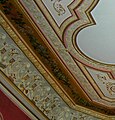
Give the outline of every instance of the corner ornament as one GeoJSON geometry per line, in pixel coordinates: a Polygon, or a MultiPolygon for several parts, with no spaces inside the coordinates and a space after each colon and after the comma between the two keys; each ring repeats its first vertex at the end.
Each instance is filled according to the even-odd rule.
{"type": "Polygon", "coordinates": [[[66,10],[64,8],[61,4],[60,2],[63,0],[51,0],[52,3],[53,1],[53,7],[54,9],[58,14],[60,16],[64,14],[65,14],[66,10]]]}

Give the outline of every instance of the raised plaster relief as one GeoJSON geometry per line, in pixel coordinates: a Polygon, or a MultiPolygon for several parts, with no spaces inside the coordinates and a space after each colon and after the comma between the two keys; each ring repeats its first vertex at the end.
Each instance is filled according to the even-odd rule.
{"type": "MultiPolygon", "coordinates": [[[[6,68],[4,69],[0,68],[0,70],[2,70],[11,81],[12,82],[28,97],[28,99],[32,101],[49,119],[56,120],[68,120],[73,119],[72,113],[77,115],[75,116],[79,117],[80,112],[76,111],[74,111],[68,107],[60,97],[52,88],[44,78],[39,71],[37,71],[33,65],[29,60],[21,51],[15,44],[7,34],[4,40],[0,40],[0,49],[2,54],[1,54],[3,59],[2,63],[6,65],[6,68]],[[4,49],[4,50],[1,49],[5,48],[4,49]]],[[[85,114],[84,113],[82,114],[88,117],[86,118],[99,119],[85,114]]],[[[1,32],[1,34],[5,34],[2,32],[1,32]]],[[[2,31],[3,31],[2,27],[1,30],[2,31]]]]}
{"type": "Polygon", "coordinates": [[[27,96],[29,100],[35,104],[35,106],[39,108],[49,119],[56,120],[72,120],[73,118],[72,114],[74,114],[79,117],[81,114],[88,117],[86,117],[86,120],[89,120],[89,118],[97,120],[98,118],[93,117],[86,114],[74,111],[68,107],[65,103],[60,97],[53,89],[45,79],[42,75],[33,65],[29,60],[17,46],[3,29],[0,26],[0,34],[6,34],[6,36],[4,39],[0,40],[0,50],[2,50],[1,54],[3,59],[2,63],[6,65],[6,68],[4,69],[0,68],[0,69],[11,81],[12,82],[27,96]],[[4,50],[1,49],[5,48],[4,49],[4,50]]]}

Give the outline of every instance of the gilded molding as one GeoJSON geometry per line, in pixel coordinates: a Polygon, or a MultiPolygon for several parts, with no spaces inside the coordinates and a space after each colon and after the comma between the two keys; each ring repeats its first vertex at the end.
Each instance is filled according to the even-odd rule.
{"type": "MultiPolygon", "coordinates": [[[[60,52],[60,55],[65,56],[68,55],[67,50],[65,48],[62,47],[61,49],[58,49],[59,52],[60,52]],[[64,52],[66,52],[64,53],[64,52]],[[63,48],[63,49],[62,49],[63,48]]],[[[46,71],[42,70],[42,67],[45,67],[43,65],[41,66],[41,65],[36,65],[39,66],[40,69],[39,70],[41,69],[41,73],[43,73],[44,75],[47,76],[47,74],[46,71]]],[[[63,59],[65,59],[68,60],[68,62],[71,68],[71,65],[73,66],[73,69],[75,69],[74,67],[75,67],[73,64],[76,64],[74,63],[72,64],[70,62],[67,57],[63,59]]],[[[53,42],[55,42],[55,44],[57,48],[57,45],[58,43],[55,42],[56,40],[53,35],[52,36],[50,35],[50,38],[52,38],[54,41],[53,42]]],[[[23,48],[24,51],[27,51],[28,49],[25,48],[23,48]]],[[[29,55],[29,57],[33,57],[33,56],[31,56],[29,53],[28,54],[26,54],[28,56],[29,55]]],[[[21,39],[22,39],[21,36],[17,32],[18,36],[20,36],[21,39]]],[[[37,60],[35,60],[35,63],[38,64],[38,63],[36,63],[36,62],[39,62],[37,60]]],[[[20,29],[20,32],[22,30],[22,33],[24,29],[20,29]]],[[[26,47],[28,47],[28,45],[26,43],[24,43],[26,45],[26,47]]],[[[82,78],[82,73],[81,76],[78,77],[82,78]]],[[[32,61],[34,61],[33,58],[31,58],[32,59],[32,61]]],[[[50,79],[51,76],[47,78],[50,79]]],[[[29,49],[32,52],[32,54],[35,54],[29,49]]],[[[23,24],[23,22],[21,24],[23,24]]],[[[18,45],[19,43],[17,43],[18,45]]],[[[36,59],[38,58],[36,57],[36,59]]],[[[42,64],[41,62],[40,64],[42,64]]],[[[76,70],[78,70],[78,68],[76,70]]],[[[77,73],[79,73],[78,71],[77,73]]],[[[54,84],[56,84],[53,82],[54,84]]],[[[43,24],[46,25],[46,24],[43,24]]],[[[41,26],[44,27],[44,26],[41,26]]],[[[49,29],[46,29],[49,30],[49,29]]],[[[19,47],[20,47],[20,44],[19,47]]],[[[71,59],[71,60],[73,60],[71,59]]],[[[75,73],[76,74],[76,72],[75,73]]],[[[54,77],[52,76],[52,77],[54,77]]],[[[85,81],[85,79],[84,80],[85,81]]],[[[51,82],[51,83],[53,83],[51,82]]],[[[56,87],[54,86],[54,87],[56,87]]],[[[12,22],[13,23],[13,22],[12,22]]],[[[27,27],[27,26],[26,26],[27,27]]],[[[27,29],[26,29],[27,30],[27,29]]],[[[45,31],[46,32],[46,31],[45,31]]],[[[50,32],[50,31],[49,31],[50,32]]],[[[24,42],[24,41],[23,41],[24,42]]],[[[58,47],[59,47],[59,46],[58,47]]],[[[69,58],[70,59],[70,58],[69,58]]],[[[73,62],[73,61],[72,62],[73,62]]],[[[33,62],[34,63],[34,62],[33,62]]],[[[48,73],[49,74],[49,73],[48,73]]],[[[53,85],[52,85],[53,86],[53,85]]],[[[63,92],[62,92],[63,93],[63,92]]],[[[93,93],[92,94],[93,94],[93,93]]],[[[62,96],[63,96],[63,95],[62,96]]]]}
{"type": "MultiPolygon", "coordinates": [[[[15,32],[17,31],[14,32],[11,28],[5,21],[1,15],[0,17],[1,23],[0,23],[8,33],[18,46],[20,46],[20,47],[23,51],[34,64],[37,64],[37,65],[36,65],[40,72],[44,74],[42,75],[46,75],[44,76],[48,75],[46,74],[46,70],[45,72],[41,65],[38,65],[38,63],[34,57],[25,46],[21,41],[19,38],[19,36],[17,36],[15,32]]],[[[80,114],[80,116],[78,117],[85,116],[83,117],[88,117],[88,118],[90,117],[84,114],[83,116],[82,116],[82,113],[77,111],[75,111],[71,109],[68,107],[65,108],[70,111],[68,111],[69,113],[70,114],[72,112],[73,112],[73,115],[71,117],[77,117],[79,112],[80,114]]],[[[28,98],[28,99],[32,100],[31,97],[30,95],[30,98],[27,94],[28,98]]],[[[30,63],[26,65],[28,66],[26,67],[29,67],[31,63],[30,63]]],[[[24,92],[28,92],[24,90],[24,91],[23,91],[26,96],[26,93],[24,92]]],[[[70,119],[70,115],[68,116],[69,118],[66,119],[70,120],[69,117],[70,119]]],[[[20,54],[18,52],[15,52],[17,53],[13,53],[16,54],[20,54]]],[[[19,87],[19,88],[22,92],[22,88],[19,87]]],[[[0,69],[5,72],[7,70],[4,71],[2,67],[2,69],[0,69]]],[[[27,77],[25,78],[24,76],[24,79],[29,79],[27,77]]],[[[14,47],[18,50],[19,48],[14,47]]],[[[64,105],[66,106],[65,102],[64,105]]],[[[41,107],[40,110],[42,111],[41,107]]],[[[22,56],[24,55],[21,55],[22,53],[20,55],[22,56]]],[[[32,88],[28,89],[31,90],[31,89],[32,88]]],[[[99,116],[100,115],[96,116],[99,117],[99,116]]],[[[51,116],[46,116],[49,117],[51,116]]],[[[14,62],[13,60],[12,62],[14,62]]],[[[56,92],[55,94],[57,94],[56,92]]],[[[60,100],[62,100],[61,98],[60,100]]],[[[95,119],[97,119],[96,117],[95,119]]],[[[15,44],[14,45],[15,47],[15,44]]],[[[11,48],[12,50],[12,47],[11,48]]],[[[63,104],[63,101],[62,102],[63,104]]]]}

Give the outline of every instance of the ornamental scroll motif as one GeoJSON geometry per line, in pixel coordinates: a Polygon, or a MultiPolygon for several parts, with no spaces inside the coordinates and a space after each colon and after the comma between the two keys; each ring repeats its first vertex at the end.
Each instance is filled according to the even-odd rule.
{"type": "Polygon", "coordinates": [[[107,82],[109,83],[106,83],[107,90],[108,90],[111,95],[115,94],[115,83],[107,82]]]}
{"type": "Polygon", "coordinates": [[[81,114],[85,116],[86,116],[87,119],[93,119],[97,120],[98,118],[93,117],[83,113],[70,109],[60,97],[53,89],[45,79],[42,75],[33,65],[29,60],[5,32],[1,27],[0,30],[2,31],[0,34],[1,35],[0,42],[0,50],[2,61],[2,65],[3,63],[6,67],[4,68],[0,67],[0,69],[10,80],[10,81],[14,83],[16,87],[18,87],[33,104],[37,107],[51,120],[71,120],[76,119],[81,117],[81,114]]]}
{"type": "Polygon", "coordinates": [[[109,80],[106,76],[99,74],[97,74],[97,78],[103,83],[103,86],[104,84],[106,88],[110,95],[114,95],[115,93],[115,84],[114,80],[110,79],[109,80]]]}
{"type": "MultiPolygon", "coordinates": [[[[56,22],[56,26],[57,24],[59,28],[67,18],[68,19],[72,14],[70,10],[69,5],[71,5],[73,2],[73,0],[42,0],[41,4],[45,7],[40,9],[43,9],[44,11],[43,10],[44,14],[46,14],[47,17],[50,16],[52,17],[52,20],[56,22]]],[[[26,1],[28,0],[26,0],[22,2],[26,2],[28,5],[28,3],[32,5],[33,2],[34,4],[35,5],[33,9],[30,10],[34,11],[36,10],[37,6],[36,5],[33,1],[29,2],[26,1]]],[[[41,7],[39,0],[35,0],[38,6],[39,5],[41,7]]],[[[36,18],[38,14],[39,13],[34,13],[36,14],[36,18]]],[[[37,12],[38,12],[38,10],[36,11],[37,12]]]]}
{"type": "Polygon", "coordinates": [[[61,4],[60,2],[63,0],[51,0],[51,1],[53,4],[54,9],[58,14],[59,16],[65,14],[66,10],[64,8],[61,4]]]}

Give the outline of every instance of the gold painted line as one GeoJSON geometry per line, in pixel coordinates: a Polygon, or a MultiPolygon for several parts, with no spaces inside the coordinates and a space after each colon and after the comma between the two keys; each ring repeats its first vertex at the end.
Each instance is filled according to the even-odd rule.
{"type": "MultiPolygon", "coordinates": [[[[67,102],[69,106],[73,108],[73,107],[75,104],[73,100],[71,98],[60,85],[55,78],[50,72],[43,64],[32,50],[28,45],[23,39],[17,31],[13,26],[4,15],[5,14],[1,13],[4,18],[13,30],[13,33],[15,30],[15,34],[19,37],[18,38],[17,40],[13,39],[14,41],[25,54],[28,59],[35,65],[37,70],[41,72],[46,79],[52,86],[60,96],[63,100],[67,102]]],[[[8,31],[6,26],[5,28],[3,24],[4,29],[8,32],[8,31]]],[[[11,37],[13,38],[12,35],[11,37]]]]}
{"type": "Polygon", "coordinates": [[[0,74],[4,79],[7,83],[8,81],[8,83],[20,96],[26,100],[24,101],[26,101],[33,107],[31,108],[35,108],[33,109],[38,112],[45,120],[49,120],[44,114],[43,112],[38,109],[39,108],[35,106],[31,101],[31,99],[30,101],[28,97],[24,95],[24,93],[20,90],[19,89],[14,83],[12,83],[10,79],[0,70],[0,74]]]}

